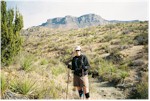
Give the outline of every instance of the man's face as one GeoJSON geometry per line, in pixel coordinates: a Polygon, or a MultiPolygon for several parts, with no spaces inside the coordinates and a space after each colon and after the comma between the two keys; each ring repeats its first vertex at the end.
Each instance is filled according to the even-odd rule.
{"type": "Polygon", "coordinates": [[[76,56],[80,56],[81,54],[81,50],[76,50],[76,56]]]}

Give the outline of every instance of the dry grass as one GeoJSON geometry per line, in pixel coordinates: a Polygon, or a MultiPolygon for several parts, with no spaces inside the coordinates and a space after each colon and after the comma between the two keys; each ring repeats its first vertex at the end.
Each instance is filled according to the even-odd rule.
{"type": "MultiPolygon", "coordinates": [[[[63,31],[41,28],[29,29],[30,35],[25,41],[24,46],[23,52],[16,62],[17,65],[14,64],[10,69],[3,68],[2,71],[8,72],[12,76],[7,80],[11,81],[15,78],[18,78],[17,87],[18,85],[22,88],[24,88],[20,86],[21,82],[21,78],[25,75],[32,80],[36,80],[36,92],[32,93],[33,94],[29,93],[32,87],[32,83],[27,82],[29,90],[23,90],[26,92],[20,92],[23,94],[28,94],[29,98],[38,99],[65,99],[66,86],[67,72],[66,66],[64,64],[71,56],[75,46],[77,45],[81,45],[83,51],[87,56],[90,61],[91,67],[92,67],[90,71],[99,73],[99,75],[105,77],[105,81],[106,80],[110,81],[116,79],[124,79],[131,78],[131,81],[136,81],[132,74],[133,70],[129,72],[130,68],[128,65],[129,63],[128,59],[132,61],[133,57],[137,56],[139,52],[143,51],[148,52],[147,50],[148,48],[143,45],[138,45],[134,46],[134,40],[133,40],[135,36],[139,35],[138,33],[142,32],[146,33],[147,23],[130,23],[126,24],[116,24],[112,27],[110,32],[110,26],[100,26],[82,29],[77,30],[63,31]],[[102,59],[117,51],[123,56],[123,60],[119,64],[115,64],[109,61],[102,59]],[[126,49],[120,50],[115,47],[123,46],[121,45],[131,46],[126,49]],[[118,50],[112,51],[114,48],[118,50]]],[[[71,93],[70,95],[73,99],[72,85],[69,89],[71,93]]],[[[4,90],[7,87],[3,86],[4,90]]],[[[145,58],[144,61],[148,61],[145,58]]],[[[143,90],[138,92],[143,92],[143,90]]],[[[3,83],[4,85],[7,83],[3,83]]]]}

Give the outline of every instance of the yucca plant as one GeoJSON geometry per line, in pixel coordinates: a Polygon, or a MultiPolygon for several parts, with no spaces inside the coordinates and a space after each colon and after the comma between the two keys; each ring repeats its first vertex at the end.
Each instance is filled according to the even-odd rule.
{"type": "Polygon", "coordinates": [[[28,56],[24,58],[23,59],[21,62],[21,69],[26,70],[24,71],[28,71],[32,69],[31,64],[32,66],[32,60],[33,62],[32,57],[28,56]]]}
{"type": "Polygon", "coordinates": [[[110,67],[110,72],[112,73],[116,73],[117,72],[117,68],[113,66],[110,67]]]}
{"type": "Polygon", "coordinates": [[[6,78],[2,73],[0,79],[1,77],[1,94],[3,98],[3,95],[8,87],[7,83],[6,78]]]}
{"type": "MultiPolygon", "coordinates": [[[[55,99],[59,97],[58,95],[59,91],[57,89],[56,90],[57,86],[52,79],[51,81],[49,94],[53,99],[55,99]]],[[[61,87],[60,85],[59,88],[61,87]]]]}
{"type": "Polygon", "coordinates": [[[11,80],[10,88],[13,92],[17,92],[24,95],[28,95],[33,93],[36,89],[36,85],[34,84],[37,82],[34,82],[30,79],[27,78],[23,79],[16,79],[12,81],[11,80]]]}
{"type": "Polygon", "coordinates": [[[120,71],[120,76],[122,80],[123,78],[123,80],[130,75],[129,74],[129,73],[125,71],[120,71]]]}

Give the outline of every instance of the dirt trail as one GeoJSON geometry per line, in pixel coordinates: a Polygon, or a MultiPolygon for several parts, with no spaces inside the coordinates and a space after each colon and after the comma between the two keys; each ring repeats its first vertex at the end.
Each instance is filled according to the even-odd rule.
{"type": "MultiPolygon", "coordinates": [[[[88,79],[90,80],[90,97],[91,95],[90,99],[93,100],[109,99],[125,99],[125,97],[123,93],[124,92],[116,88],[112,85],[107,82],[100,82],[96,79],[92,78],[88,79]]],[[[69,99],[79,99],[77,90],[75,91],[70,92],[70,96],[69,99]]],[[[71,84],[70,86],[72,86],[71,84]]]]}
{"type": "Polygon", "coordinates": [[[107,82],[100,82],[96,79],[90,79],[90,85],[91,99],[95,99],[93,100],[100,99],[125,99],[125,96],[123,95],[123,91],[120,90],[116,88],[111,84],[107,82]]]}

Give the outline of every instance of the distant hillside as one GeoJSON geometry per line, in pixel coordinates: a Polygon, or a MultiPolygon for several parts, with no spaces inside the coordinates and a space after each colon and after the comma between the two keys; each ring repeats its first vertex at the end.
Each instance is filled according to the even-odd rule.
{"type": "Polygon", "coordinates": [[[51,19],[48,19],[47,22],[44,23],[39,26],[41,26],[51,28],[68,29],[72,29],[83,28],[87,27],[100,25],[112,23],[130,22],[138,22],[138,20],[128,21],[124,21],[112,20],[108,21],[110,20],[106,20],[100,16],[95,14],[85,14],[87,15],[83,15],[79,17],[67,16],[63,17],[59,17],[51,19]]]}
{"type": "MultiPolygon", "coordinates": [[[[47,28],[48,27],[33,27],[22,31],[21,34],[24,41],[22,50],[16,58],[14,63],[8,67],[2,68],[1,72],[2,76],[2,98],[5,99],[66,99],[66,95],[68,79],[68,71],[67,67],[66,62],[72,58],[74,51],[74,47],[78,45],[82,46],[82,53],[86,55],[89,61],[91,67],[89,71],[89,83],[90,94],[91,100],[108,99],[148,99],[148,76],[149,71],[148,64],[148,22],[143,22],[120,23],[105,25],[70,30],[65,30],[65,31],[47,28]]],[[[78,92],[73,90],[73,76],[70,70],[70,82],[68,86],[68,99],[79,99],[78,92]]]]}

